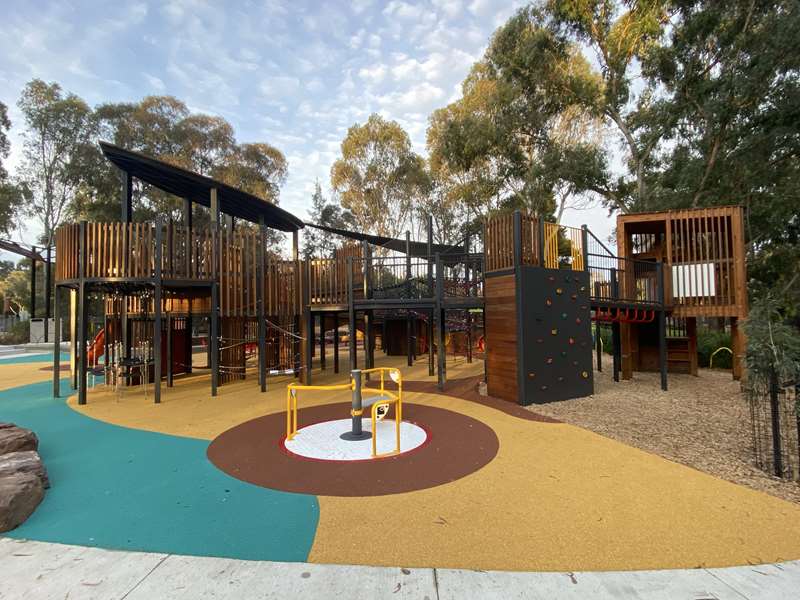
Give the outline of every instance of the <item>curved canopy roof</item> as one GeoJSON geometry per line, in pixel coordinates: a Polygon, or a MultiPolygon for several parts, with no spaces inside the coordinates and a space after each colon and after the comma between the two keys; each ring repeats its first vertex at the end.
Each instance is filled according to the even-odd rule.
{"type": "Polygon", "coordinates": [[[100,142],[100,147],[108,160],[131,176],[173,195],[191,200],[206,207],[210,207],[210,190],[216,187],[221,212],[257,224],[262,216],[267,227],[283,231],[296,231],[304,227],[303,222],[292,214],[265,200],[216,180],[147,156],[106,142],[100,142]]]}
{"type": "MultiPolygon", "coordinates": [[[[351,231],[343,229],[308,223],[304,225],[311,227],[357,241],[366,241],[372,245],[389,249],[402,253],[406,253],[406,241],[402,239],[351,231]]],[[[427,242],[411,241],[409,245],[410,256],[425,257],[429,256],[427,242]]],[[[458,246],[433,243],[431,249],[433,254],[463,253],[463,246],[458,246]]]]}

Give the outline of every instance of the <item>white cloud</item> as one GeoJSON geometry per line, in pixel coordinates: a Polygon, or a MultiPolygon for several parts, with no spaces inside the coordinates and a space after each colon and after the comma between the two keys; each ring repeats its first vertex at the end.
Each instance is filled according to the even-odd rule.
{"type": "Polygon", "coordinates": [[[458,16],[462,12],[463,8],[462,2],[459,0],[432,0],[432,4],[446,16],[446,17],[451,18],[458,16]]]}
{"type": "Polygon", "coordinates": [[[377,64],[376,66],[361,68],[358,73],[360,78],[374,84],[380,83],[385,77],[387,73],[387,69],[385,65],[381,64],[377,64]]]}
{"type": "Polygon", "coordinates": [[[402,19],[417,20],[424,14],[424,10],[418,5],[414,5],[404,2],[401,0],[392,0],[386,7],[383,12],[384,15],[390,16],[402,19]]]}
{"type": "Polygon", "coordinates": [[[294,95],[300,88],[300,80],[296,77],[280,75],[262,79],[259,85],[259,89],[264,96],[273,97],[284,97],[294,95]]]}
{"type": "Polygon", "coordinates": [[[163,93],[166,89],[164,82],[159,78],[148,73],[144,73],[143,75],[149,86],[154,92],[159,93],[163,93]]]}

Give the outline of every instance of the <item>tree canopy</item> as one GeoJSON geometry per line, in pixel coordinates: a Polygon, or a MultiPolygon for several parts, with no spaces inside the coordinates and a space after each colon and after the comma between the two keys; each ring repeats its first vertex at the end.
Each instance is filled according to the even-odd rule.
{"type": "Polygon", "coordinates": [[[410,137],[397,122],[386,120],[374,113],[364,124],[356,124],[351,127],[341,145],[341,156],[331,167],[331,186],[340,198],[342,207],[350,211],[358,227],[363,231],[372,231],[380,235],[395,237],[406,227],[412,227],[414,202],[426,192],[426,173],[423,159],[412,150],[410,137]]]}

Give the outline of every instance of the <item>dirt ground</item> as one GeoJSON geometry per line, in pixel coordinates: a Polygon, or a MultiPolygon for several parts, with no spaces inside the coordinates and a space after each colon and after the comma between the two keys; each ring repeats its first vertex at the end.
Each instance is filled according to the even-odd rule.
{"type": "Polygon", "coordinates": [[[749,409],[738,382],[732,380],[730,372],[701,369],[698,376],[669,374],[669,391],[661,392],[658,373],[636,373],[633,380],[613,383],[610,358],[606,355],[602,373],[594,371],[596,394],[590,397],[528,407],[534,412],[579,426],[716,476],[800,504],[800,484],[781,480],[762,471],[754,465],[749,409]]]}

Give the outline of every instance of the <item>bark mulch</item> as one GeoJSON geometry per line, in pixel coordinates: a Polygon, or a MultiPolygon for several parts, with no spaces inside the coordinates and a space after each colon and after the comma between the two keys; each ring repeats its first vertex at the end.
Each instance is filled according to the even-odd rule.
{"type": "Polygon", "coordinates": [[[700,369],[699,376],[669,374],[669,391],[661,392],[658,373],[635,373],[633,380],[613,383],[609,356],[605,356],[603,373],[595,372],[595,394],[589,397],[527,407],[533,412],[584,428],[732,482],[739,484],[800,504],[800,484],[771,476],[755,467],[749,408],[738,381],[733,381],[729,371],[700,369]]]}

